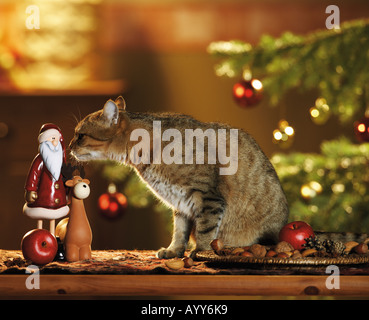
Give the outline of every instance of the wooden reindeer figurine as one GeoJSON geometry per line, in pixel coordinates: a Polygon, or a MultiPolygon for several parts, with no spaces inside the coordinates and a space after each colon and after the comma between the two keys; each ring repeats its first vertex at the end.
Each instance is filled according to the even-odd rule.
{"type": "Polygon", "coordinates": [[[65,185],[71,188],[71,200],[69,218],[68,222],[66,226],[66,231],[64,239],[65,256],[68,262],[72,262],[82,260],[91,259],[91,251],[92,233],[85,209],[83,200],[87,198],[90,194],[89,179],[83,179],[79,176],[74,176],[73,179],[66,181],[65,185]]]}

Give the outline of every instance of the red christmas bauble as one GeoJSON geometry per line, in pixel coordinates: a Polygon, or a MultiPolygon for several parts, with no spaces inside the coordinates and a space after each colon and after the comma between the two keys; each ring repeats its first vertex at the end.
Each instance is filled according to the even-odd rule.
{"type": "Polygon", "coordinates": [[[242,107],[249,107],[254,106],[259,103],[262,98],[262,88],[263,88],[262,84],[259,80],[255,79],[249,80],[243,80],[237,83],[233,87],[233,96],[236,102],[242,107]]]}
{"type": "Polygon", "coordinates": [[[357,139],[361,142],[369,142],[369,117],[365,117],[359,121],[356,121],[354,124],[354,128],[357,139]]]}
{"type": "Polygon", "coordinates": [[[98,207],[101,214],[106,218],[111,219],[115,219],[123,215],[128,205],[127,199],[122,193],[116,192],[112,193],[108,192],[101,195],[98,200],[98,207]]]}

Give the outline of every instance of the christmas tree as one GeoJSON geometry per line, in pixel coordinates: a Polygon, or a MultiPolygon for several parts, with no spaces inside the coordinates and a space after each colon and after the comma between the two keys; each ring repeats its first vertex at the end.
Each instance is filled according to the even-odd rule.
{"type": "MultiPolygon", "coordinates": [[[[332,116],[336,116],[343,124],[351,126],[354,122],[358,141],[351,141],[346,137],[339,137],[335,140],[321,143],[321,154],[289,153],[279,153],[274,155],[271,160],[276,169],[288,199],[290,208],[290,220],[303,220],[310,223],[314,228],[329,231],[369,232],[369,175],[366,171],[369,160],[369,118],[364,117],[367,107],[369,75],[369,20],[359,20],[343,23],[339,29],[323,30],[302,36],[287,31],[277,39],[265,34],[256,46],[238,40],[214,42],[209,45],[208,52],[213,56],[221,60],[215,67],[215,75],[241,79],[233,88],[233,94],[241,106],[245,107],[258,103],[261,98],[269,99],[271,107],[278,107],[280,102],[289,91],[296,88],[302,92],[313,90],[317,91],[316,102],[307,115],[318,125],[322,125],[332,116]]],[[[146,186],[130,168],[111,162],[104,162],[100,171],[106,180],[117,185],[118,189],[126,195],[130,206],[137,207],[152,207],[155,211],[164,212],[166,217],[170,217],[168,209],[160,203],[146,186]]],[[[271,133],[274,141],[286,149],[291,145],[295,131],[286,121],[281,120],[278,129],[271,133]]]]}
{"type": "Polygon", "coordinates": [[[328,103],[330,112],[346,123],[352,120],[355,113],[365,106],[367,91],[365,87],[369,80],[368,52],[369,48],[369,21],[362,20],[343,23],[341,28],[314,32],[305,36],[296,35],[290,32],[285,32],[280,38],[274,38],[268,35],[262,36],[258,45],[254,47],[250,44],[240,41],[214,42],[209,45],[208,52],[214,56],[224,59],[215,67],[215,71],[218,76],[239,77],[244,73],[249,77],[251,72],[253,77],[262,79],[263,86],[269,97],[271,105],[277,105],[286,92],[294,88],[301,90],[318,89],[321,95],[328,103]]]}
{"type": "Polygon", "coordinates": [[[367,169],[369,162],[369,143],[364,143],[360,145],[354,144],[346,138],[340,138],[336,140],[323,142],[321,146],[321,154],[296,153],[284,154],[280,153],[273,156],[271,160],[276,169],[289,202],[291,220],[302,220],[310,223],[315,229],[333,231],[368,232],[369,220],[369,195],[368,191],[369,185],[369,173],[367,169]]]}
{"type": "MultiPolygon", "coordinates": [[[[233,87],[233,93],[236,100],[243,107],[257,103],[262,89],[269,99],[271,106],[277,106],[283,97],[293,88],[303,92],[314,89],[317,93],[316,104],[310,110],[310,117],[318,125],[324,124],[330,116],[336,116],[345,125],[354,125],[357,141],[351,141],[346,137],[339,137],[333,141],[322,142],[320,154],[282,153],[275,154],[271,159],[279,176],[290,205],[290,220],[303,220],[309,222],[314,228],[329,231],[369,232],[369,175],[367,171],[369,152],[369,122],[367,106],[369,75],[369,20],[358,20],[344,23],[339,29],[323,30],[302,36],[286,31],[281,37],[275,38],[264,34],[256,46],[240,41],[224,41],[211,43],[207,49],[210,54],[221,60],[215,67],[216,75],[242,79],[233,87]]],[[[273,134],[274,141],[284,147],[290,147],[295,130],[283,119],[273,134]]]]}

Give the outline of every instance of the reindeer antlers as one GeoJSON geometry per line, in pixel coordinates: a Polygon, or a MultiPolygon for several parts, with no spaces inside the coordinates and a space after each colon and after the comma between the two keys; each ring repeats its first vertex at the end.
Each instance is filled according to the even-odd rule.
{"type": "Polygon", "coordinates": [[[71,163],[63,163],[61,171],[62,173],[64,183],[65,181],[73,179],[74,178],[72,177],[77,175],[83,178],[85,177],[84,167],[80,165],[74,166],[73,167],[71,163]]]}

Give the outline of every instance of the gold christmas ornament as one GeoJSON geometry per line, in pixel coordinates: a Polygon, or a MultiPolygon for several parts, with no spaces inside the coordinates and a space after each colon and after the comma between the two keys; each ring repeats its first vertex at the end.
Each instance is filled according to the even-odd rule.
{"type": "Polygon", "coordinates": [[[312,181],[310,182],[305,184],[301,186],[300,192],[301,196],[306,200],[309,200],[315,197],[323,191],[323,189],[320,183],[316,181],[312,181]]]}
{"type": "Polygon", "coordinates": [[[278,128],[273,131],[273,142],[277,144],[282,148],[287,148],[291,146],[292,145],[295,132],[294,128],[291,126],[289,124],[286,120],[282,119],[283,120],[280,120],[278,124],[278,128]]]}
{"type": "Polygon", "coordinates": [[[338,194],[343,193],[345,190],[345,185],[341,183],[336,183],[332,185],[331,188],[333,192],[333,193],[338,194]]]}
{"type": "Polygon", "coordinates": [[[328,120],[331,114],[330,108],[329,107],[325,99],[323,98],[317,98],[315,102],[315,106],[311,107],[309,111],[312,120],[315,124],[320,125],[325,124],[328,120]]]}

